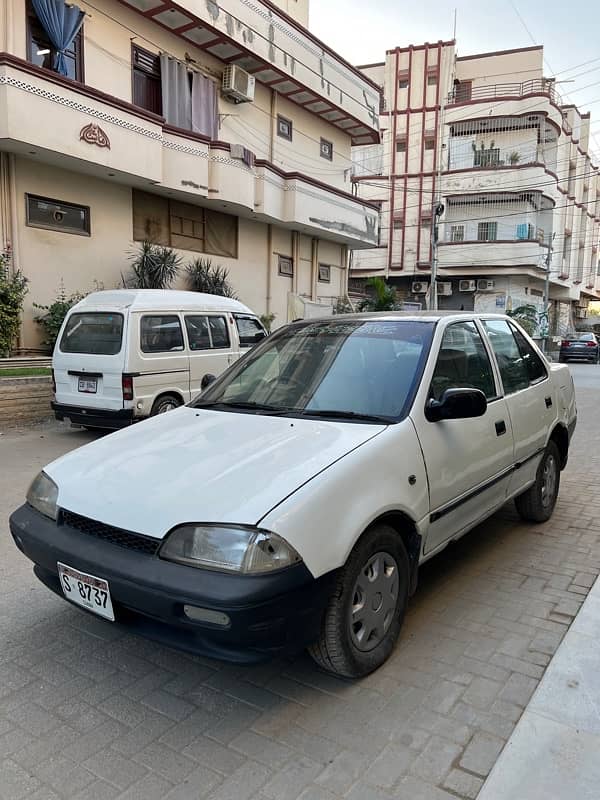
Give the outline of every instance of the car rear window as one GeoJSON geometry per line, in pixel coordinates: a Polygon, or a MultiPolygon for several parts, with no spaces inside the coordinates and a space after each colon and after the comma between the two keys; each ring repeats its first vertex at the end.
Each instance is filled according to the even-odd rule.
{"type": "Polygon", "coordinates": [[[123,315],[119,313],[105,312],[89,312],[87,313],[73,313],[68,320],[59,344],[60,351],[64,353],[114,355],[120,352],[122,343],[123,323],[123,315]]]}

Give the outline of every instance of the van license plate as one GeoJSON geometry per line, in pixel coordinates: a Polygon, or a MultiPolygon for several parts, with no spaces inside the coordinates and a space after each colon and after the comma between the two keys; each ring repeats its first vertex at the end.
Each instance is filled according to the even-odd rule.
{"type": "Polygon", "coordinates": [[[103,579],[81,572],[67,565],[57,562],[58,571],[62,590],[65,597],[78,605],[111,621],[115,620],[108,582],[103,579]]]}
{"type": "Polygon", "coordinates": [[[85,378],[79,378],[78,383],[78,388],[79,392],[90,393],[97,393],[97,379],[85,378]]]}

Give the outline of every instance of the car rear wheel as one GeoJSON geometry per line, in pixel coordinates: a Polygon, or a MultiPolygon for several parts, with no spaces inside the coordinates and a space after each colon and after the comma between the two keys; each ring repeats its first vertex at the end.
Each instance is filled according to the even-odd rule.
{"type": "Polygon", "coordinates": [[[545,451],[537,471],[535,483],[525,492],[515,499],[515,503],[518,513],[524,520],[536,522],[545,522],[551,517],[555,506],[560,484],[560,456],[557,445],[551,440],[545,451]]]}
{"type": "Polygon", "coordinates": [[[344,677],[357,678],[368,674],[383,664],[391,653],[398,638],[408,601],[410,571],[408,556],[398,532],[387,525],[377,525],[365,534],[356,545],[338,576],[324,616],[319,639],[309,650],[312,657],[325,670],[344,677]]]}
{"type": "Polygon", "coordinates": [[[151,412],[151,416],[156,416],[154,415],[165,413],[178,407],[181,405],[181,400],[174,395],[168,394],[160,397],[153,404],[151,412]]]}

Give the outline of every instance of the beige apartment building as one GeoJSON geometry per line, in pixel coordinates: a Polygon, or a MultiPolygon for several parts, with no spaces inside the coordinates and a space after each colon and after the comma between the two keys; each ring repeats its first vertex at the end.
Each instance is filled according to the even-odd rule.
{"type": "MultiPolygon", "coordinates": [[[[351,146],[379,142],[379,85],[308,32],[308,0],[94,0],[73,6],[60,0],[0,0],[0,247],[11,250],[14,263],[30,280],[20,347],[33,349],[40,343],[32,304],[52,301],[62,281],[68,293],[118,285],[128,270],[128,255],[145,238],[178,250],[184,261],[203,256],[226,268],[240,299],[260,314],[276,313],[275,326],[296,316],[330,309],[346,292],[348,251],[372,246],[378,242],[379,206],[354,194],[351,179],[351,146]]],[[[183,274],[176,288],[185,287],[183,274]]]]}
{"type": "Polygon", "coordinates": [[[379,248],[353,253],[351,279],[374,275],[386,275],[405,299],[427,305],[431,297],[431,269],[437,251],[437,297],[439,308],[505,311],[528,303],[543,311],[546,271],[549,266],[550,331],[564,333],[586,315],[588,301],[599,297],[598,250],[600,215],[600,186],[598,170],[590,155],[590,117],[560,98],[558,82],[544,77],[542,46],[467,56],[457,55],[455,42],[440,42],[387,50],[385,62],[361,67],[361,71],[384,89],[381,110],[382,144],[354,147],[354,179],[360,197],[382,206],[379,248]],[[432,245],[437,225],[437,247],[432,245]]]}

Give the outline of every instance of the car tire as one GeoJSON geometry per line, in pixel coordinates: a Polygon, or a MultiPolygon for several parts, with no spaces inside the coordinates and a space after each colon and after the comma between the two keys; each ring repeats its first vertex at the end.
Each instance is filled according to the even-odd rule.
{"type": "Polygon", "coordinates": [[[537,471],[535,483],[526,491],[515,499],[516,509],[523,520],[540,523],[547,521],[552,515],[555,506],[560,484],[560,466],[561,460],[558,448],[554,441],[549,441],[537,471]]]}
{"type": "Polygon", "coordinates": [[[166,394],[156,399],[152,407],[150,416],[154,416],[160,414],[165,413],[178,407],[182,404],[180,398],[172,394],[166,394]]]}
{"type": "Polygon", "coordinates": [[[359,678],[372,672],[383,664],[390,655],[397,641],[403,621],[408,600],[410,580],[409,560],[403,543],[397,531],[389,526],[381,524],[374,527],[365,533],[354,547],[345,564],[340,570],[324,616],[318,641],[309,647],[309,652],[318,665],[327,671],[348,678],[359,678]]]}

